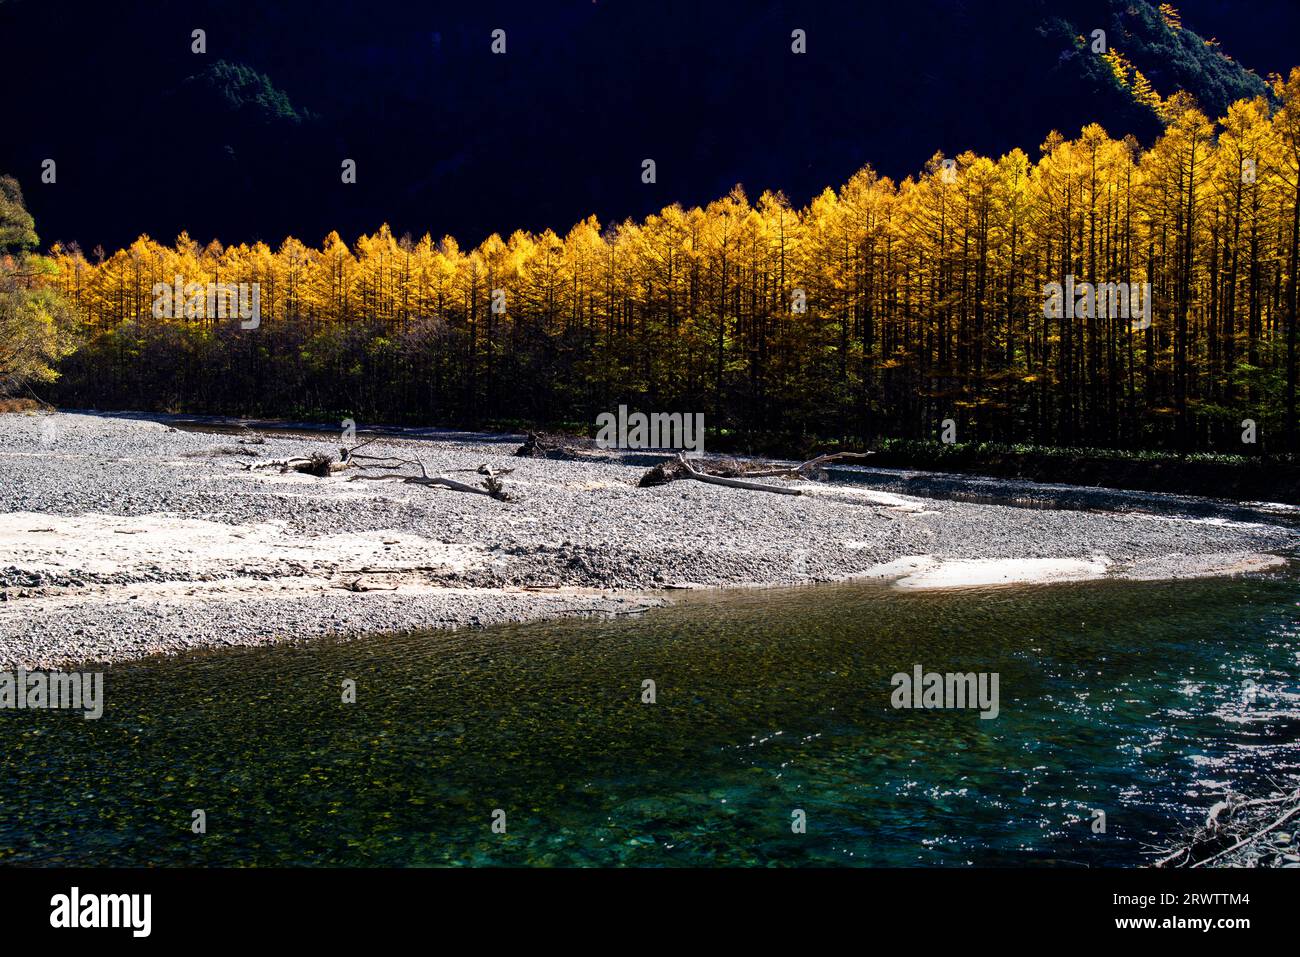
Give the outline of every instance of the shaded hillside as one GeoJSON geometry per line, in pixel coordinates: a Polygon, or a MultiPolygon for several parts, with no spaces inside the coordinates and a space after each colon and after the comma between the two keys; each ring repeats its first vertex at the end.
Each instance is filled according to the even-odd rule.
{"type": "Polygon", "coordinates": [[[593,212],[604,222],[648,214],[673,201],[701,204],[743,181],[751,193],[780,188],[798,203],[868,163],[896,178],[916,171],[933,152],[1033,150],[1052,128],[1070,134],[1089,121],[1150,141],[1159,120],[1080,39],[1098,27],[1162,96],[1186,87],[1215,115],[1227,101],[1262,90],[1259,80],[1194,33],[1190,18],[1177,30],[1146,0],[1016,0],[995,4],[939,0],[924,4],[879,6],[836,0],[809,9],[791,0],[730,4],[600,2],[367,5],[295,0],[234,10],[227,3],[156,0],[120,7],[74,0],[13,0],[0,6],[0,58],[15,76],[39,79],[38,92],[6,104],[10,134],[0,144],[0,168],[18,176],[47,239],[118,246],[140,234],[278,240],[288,233],[313,238],[335,228],[350,236],[388,220],[396,231],[451,233],[474,241],[495,230],[567,226],[593,212]],[[40,162],[49,157],[60,163],[57,187],[39,184],[40,162]],[[344,157],[357,160],[358,183],[344,188],[338,175],[344,157]],[[497,26],[507,30],[507,55],[492,55],[489,35],[497,26]],[[640,182],[641,161],[649,156],[659,164],[656,185],[640,182]],[[790,53],[793,28],[807,31],[808,53],[790,53]],[[190,52],[195,27],[207,30],[207,53],[190,52]],[[201,207],[179,199],[182,191],[209,197],[201,207]]]}

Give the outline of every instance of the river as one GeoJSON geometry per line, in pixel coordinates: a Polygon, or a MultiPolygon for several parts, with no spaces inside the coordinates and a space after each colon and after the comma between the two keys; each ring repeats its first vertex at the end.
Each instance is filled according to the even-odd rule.
{"type": "Polygon", "coordinates": [[[90,865],[1137,865],[1180,827],[1197,822],[1228,787],[1255,794],[1300,769],[1300,576],[1294,563],[1282,572],[1245,578],[1155,582],[1110,581],[928,593],[857,584],[699,593],[636,617],[566,620],[481,630],[213,651],[107,668],[103,718],[51,711],[0,711],[0,863],[90,865]],[[997,675],[999,702],[995,719],[974,709],[896,709],[891,678],[919,666],[928,671],[997,675]],[[345,702],[344,681],[355,681],[356,703],[345,702]],[[204,812],[205,833],[194,833],[195,810],[204,812]]]}

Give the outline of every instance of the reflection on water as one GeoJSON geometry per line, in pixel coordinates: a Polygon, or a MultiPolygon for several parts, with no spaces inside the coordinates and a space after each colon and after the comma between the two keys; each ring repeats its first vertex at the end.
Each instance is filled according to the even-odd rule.
{"type": "Polygon", "coordinates": [[[700,595],[637,619],[570,621],[347,643],[227,650],[115,667],[105,677],[106,713],[99,722],[66,713],[0,711],[0,862],[84,864],[479,864],[796,865],[1135,864],[1170,828],[1200,819],[1224,787],[1263,791],[1300,767],[1300,584],[1293,572],[1264,578],[1161,583],[1111,582],[914,594],[864,584],[700,595]],[[981,721],[976,711],[893,710],[890,677],[918,664],[935,671],[998,672],[1001,715],[981,721]],[[208,834],[190,833],[192,810],[206,810],[208,834]],[[807,813],[807,834],[790,831],[795,808],[807,813]],[[343,704],[341,684],[356,680],[358,703],[343,704]],[[644,679],[656,682],[657,704],[641,703],[644,679]],[[506,811],[506,835],[491,832],[493,810],[506,811]],[[1106,812],[1106,834],[1090,830],[1094,810],[1106,812]]]}

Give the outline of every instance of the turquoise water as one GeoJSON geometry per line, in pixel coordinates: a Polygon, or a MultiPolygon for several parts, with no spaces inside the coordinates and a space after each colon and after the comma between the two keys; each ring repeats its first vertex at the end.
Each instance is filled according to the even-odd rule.
{"type": "Polygon", "coordinates": [[[492,864],[603,865],[1134,865],[1147,845],[1200,818],[1226,787],[1263,792],[1300,768],[1300,580],[1293,569],[1278,576],[1162,583],[1107,582],[910,594],[882,586],[844,585],[698,595],[636,618],[576,620],[411,637],[203,653],[109,668],[103,719],[56,712],[0,711],[0,862],[37,864],[406,865],[492,864]],[[999,673],[1000,715],[983,721],[974,710],[896,710],[890,706],[891,674],[925,670],[999,673]],[[207,834],[191,833],[192,809],[206,811],[207,834]],[[343,679],[357,681],[357,703],[342,703],[343,679]],[[656,681],[657,703],[641,703],[644,679],[656,681]],[[791,832],[795,809],[806,814],[806,834],[791,832]],[[492,833],[495,809],[505,811],[506,833],[492,833]],[[1107,814],[1104,835],[1089,825],[1097,809],[1107,814]],[[1247,678],[1258,686],[1253,704],[1242,690],[1247,678]]]}

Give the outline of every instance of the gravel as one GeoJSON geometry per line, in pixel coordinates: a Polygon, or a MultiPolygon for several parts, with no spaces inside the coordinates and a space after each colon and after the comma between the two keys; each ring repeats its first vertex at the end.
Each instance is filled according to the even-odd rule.
{"type": "MultiPolygon", "coordinates": [[[[672,587],[791,584],[866,575],[910,555],[941,562],[977,559],[1103,559],[1110,574],[1150,577],[1150,569],[1239,567],[1243,557],[1294,550],[1296,529],[1270,510],[1223,506],[1204,500],[1056,487],[1051,496],[1027,494],[1025,482],[1005,485],[1007,501],[1068,503],[1069,509],[997,505],[998,482],[950,476],[909,483],[907,473],[846,469],[800,496],[769,495],[681,480],[659,488],[636,488],[645,461],[573,462],[512,457],[522,437],[429,431],[382,437],[364,451],[422,460],[430,475],[480,466],[516,470],[504,480],[512,502],[409,484],[249,472],[240,466],[261,458],[338,452],[337,432],[265,432],[262,444],[241,444],[241,435],[183,430],[167,417],[60,413],[0,415],[0,665],[42,667],[81,661],[116,661],[196,647],[495,623],[566,614],[627,614],[663,602],[672,587]],[[927,498],[887,490],[915,488],[927,498]]],[[[475,483],[472,471],[451,477],[475,483]]]]}

